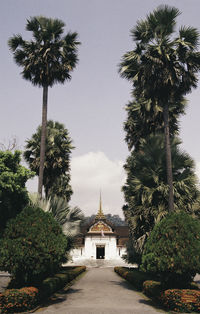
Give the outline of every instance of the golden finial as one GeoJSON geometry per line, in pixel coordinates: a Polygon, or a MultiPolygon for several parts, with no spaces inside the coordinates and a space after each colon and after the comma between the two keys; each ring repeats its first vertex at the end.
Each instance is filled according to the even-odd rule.
{"type": "Polygon", "coordinates": [[[95,220],[106,219],[105,215],[103,214],[102,207],[101,192],[100,190],[100,198],[99,209],[97,214],[95,218],[95,220]]]}

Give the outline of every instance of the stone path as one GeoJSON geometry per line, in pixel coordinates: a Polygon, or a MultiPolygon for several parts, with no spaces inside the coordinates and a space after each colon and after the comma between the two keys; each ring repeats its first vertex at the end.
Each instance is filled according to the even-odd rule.
{"type": "Polygon", "coordinates": [[[8,273],[4,272],[1,272],[0,270],[0,293],[3,292],[6,288],[10,280],[10,275],[8,273]]]}
{"type": "Polygon", "coordinates": [[[166,313],[160,309],[157,309],[152,306],[152,302],[142,294],[135,291],[132,286],[114,272],[112,267],[103,268],[89,268],[85,275],[84,275],[67,291],[62,291],[55,300],[50,302],[49,306],[40,309],[36,312],[44,313],[73,314],[141,314],[146,313],[150,314],[157,313],[166,313]]]}

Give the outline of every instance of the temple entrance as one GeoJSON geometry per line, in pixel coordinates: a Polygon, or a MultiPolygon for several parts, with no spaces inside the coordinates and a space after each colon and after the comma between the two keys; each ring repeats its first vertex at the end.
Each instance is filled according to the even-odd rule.
{"type": "Polygon", "coordinates": [[[105,246],[100,245],[96,247],[96,259],[104,259],[105,257],[105,246]]]}

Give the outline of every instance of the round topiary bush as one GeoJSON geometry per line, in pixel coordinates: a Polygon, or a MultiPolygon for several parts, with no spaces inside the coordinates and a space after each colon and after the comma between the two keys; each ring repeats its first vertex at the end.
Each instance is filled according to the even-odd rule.
{"type": "Polygon", "coordinates": [[[193,218],[184,212],[170,214],[154,227],[154,228],[146,243],[142,258],[142,262],[141,269],[148,272],[155,273],[160,276],[162,284],[163,284],[169,287],[179,287],[183,288],[188,286],[196,273],[200,271],[200,222],[196,219],[193,218]]]}
{"type": "Polygon", "coordinates": [[[68,249],[68,242],[60,226],[49,213],[45,213],[39,208],[26,207],[15,219],[11,219],[8,223],[3,235],[3,237],[0,241],[0,270],[7,271],[11,274],[15,282],[19,286],[30,284],[39,284],[41,280],[45,278],[46,276],[54,274],[59,268],[63,262],[66,262],[66,253],[68,249]]]}

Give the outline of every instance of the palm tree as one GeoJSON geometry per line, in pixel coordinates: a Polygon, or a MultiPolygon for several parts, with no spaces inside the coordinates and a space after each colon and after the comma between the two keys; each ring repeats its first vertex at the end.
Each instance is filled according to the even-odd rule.
{"type": "MultiPolygon", "coordinates": [[[[46,139],[45,143],[46,149],[46,156],[44,166],[43,183],[45,191],[46,198],[55,195],[64,197],[69,201],[71,197],[72,191],[71,187],[69,183],[70,179],[70,158],[71,152],[73,148],[71,139],[68,131],[63,124],[49,120],[46,127],[46,139]]],[[[26,141],[26,145],[24,155],[25,159],[29,165],[30,169],[39,175],[40,163],[40,143],[42,128],[43,127],[39,126],[36,133],[33,134],[31,138],[26,141]]]]}
{"type": "Polygon", "coordinates": [[[77,32],[69,33],[62,37],[65,25],[61,20],[48,18],[42,16],[37,17],[33,17],[27,20],[26,29],[27,31],[31,31],[33,35],[33,39],[29,41],[24,40],[21,35],[15,35],[9,39],[8,44],[14,55],[14,58],[17,64],[23,68],[22,75],[24,79],[31,81],[32,84],[43,88],[42,126],[40,152],[40,164],[38,188],[38,192],[41,197],[42,193],[43,177],[45,155],[45,142],[46,134],[47,112],[48,87],[52,87],[56,83],[63,83],[67,80],[71,80],[71,75],[70,73],[75,67],[77,63],[77,46],[80,44],[77,40],[77,32]]]}
{"type": "MultiPolygon", "coordinates": [[[[169,189],[165,170],[166,156],[164,148],[163,134],[157,134],[147,138],[145,143],[141,144],[140,150],[132,152],[128,158],[125,167],[127,174],[127,179],[123,188],[124,196],[126,203],[124,207],[124,214],[129,225],[131,237],[134,239],[136,248],[142,250],[146,239],[156,223],[162,219],[168,212],[168,191],[169,189]]],[[[194,214],[194,206],[199,199],[200,193],[197,187],[197,180],[194,168],[194,163],[190,156],[179,148],[181,142],[177,138],[171,139],[173,177],[175,210],[184,210],[190,214],[194,214]]]]}
{"type": "Polygon", "coordinates": [[[196,28],[188,27],[181,27],[177,37],[174,37],[177,16],[180,14],[179,10],[173,7],[161,6],[147,16],[147,18],[138,22],[135,28],[131,31],[133,39],[136,43],[136,48],[124,55],[120,67],[121,75],[132,82],[134,89],[134,96],[150,100],[152,105],[158,104],[162,107],[163,115],[165,139],[166,161],[167,179],[169,187],[169,211],[174,211],[173,186],[170,140],[169,123],[169,107],[181,97],[191,91],[192,87],[197,87],[197,76],[200,66],[200,54],[197,50],[198,46],[199,34],[196,28]]]}
{"type": "MultiPolygon", "coordinates": [[[[162,107],[158,104],[152,105],[151,100],[140,99],[135,100],[130,102],[126,105],[125,109],[127,113],[127,118],[124,124],[124,129],[126,133],[125,139],[127,143],[128,147],[130,151],[134,148],[134,150],[139,150],[142,143],[144,143],[149,134],[163,133],[164,127],[163,115],[163,111],[162,107]]],[[[170,137],[178,133],[179,127],[179,123],[178,119],[180,115],[185,113],[186,102],[184,98],[182,98],[173,103],[169,108],[169,117],[170,133],[170,137]]]]}

